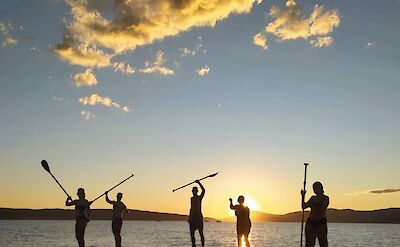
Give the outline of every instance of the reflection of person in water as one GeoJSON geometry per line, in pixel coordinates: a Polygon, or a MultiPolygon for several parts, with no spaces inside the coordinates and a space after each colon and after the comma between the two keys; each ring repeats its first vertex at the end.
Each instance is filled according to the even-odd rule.
{"type": "Polygon", "coordinates": [[[91,202],[85,199],[85,192],[83,188],[79,188],[77,192],[78,197],[79,199],[78,200],[74,200],[70,197],[67,198],[65,205],[68,206],[75,206],[75,214],[76,218],[75,231],[76,238],[80,247],[84,247],[85,245],[84,237],[85,231],[86,226],[89,221],[89,217],[90,209],[91,202]]]}
{"type": "Polygon", "coordinates": [[[246,247],[249,247],[250,245],[248,238],[248,236],[250,232],[251,226],[250,215],[250,211],[248,207],[243,204],[245,200],[243,196],[239,196],[237,200],[239,204],[238,205],[234,205],[232,204],[232,200],[230,197],[230,209],[235,210],[235,214],[237,218],[237,236],[238,246],[241,246],[241,239],[243,235],[245,241],[246,247]]]}
{"type": "Polygon", "coordinates": [[[116,247],[121,247],[121,234],[120,236],[122,225],[122,219],[124,214],[128,213],[127,207],[125,205],[121,200],[122,200],[122,193],[118,193],[117,196],[117,201],[111,201],[108,196],[108,192],[105,192],[106,200],[109,204],[113,205],[113,210],[112,229],[115,239],[116,247]]]}
{"type": "Polygon", "coordinates": [[[202,200],[205,194],[205,189],[203,185],[201,184],[199,180],[194,181],[200,186],[201,190],[202,190],[200,195],[198,195],[198,189],[197,187],[193,187],[192,191],[193,195],[191,198],[191,207],[188,221],[190,225],[190,233],[191,237],[192,247],[196,246],[195,239],[195,234],[196,228],[199,232],[202,246],[204,247],[205,242],[204,238],[203,229],[203,225],[202,204],[202,200]]]}
{"type": "Polygon", "coordinates": [[[311,211],[306,223],[305,231],[306,241],[306,247],[315,247],[316,238],[318,237],[318,242],[321,247],[328,247],[327,234],[327,229],[326,210],[329,204],[329,197],[324,194],[323,186],[320,182],[316,182],[313,184],[313,188],[315,195],[310,198],[308,202],[304,202],[306,191],[301,190],[302,200],[302,209],[311,208],[311,211]]]}

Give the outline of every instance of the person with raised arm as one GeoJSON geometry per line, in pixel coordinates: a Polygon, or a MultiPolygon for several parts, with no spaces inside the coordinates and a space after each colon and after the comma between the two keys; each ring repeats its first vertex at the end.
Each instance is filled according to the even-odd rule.
{"type": "Polygon", "coordinates": [[[117,247],[121,247],[121,231],[123,220],[122,220],[124,215],[128,213],[128,210],[126,206],[122,201],[123,194],[118,192],[117,197],[117,201],[113,201],[109,199],[108,194],[108,190],[105,194],[106,201],[110,204],[113,205],[112,216],[112,229],[115,239],[115,246],[117,247]]]}
{"type": "Polygon", "coordinates": [[[75,235],[78,242],[79,247],[84,247],[85,245],[84,237],[85,231],[86,226],[89,221],[90,210],[90,206],[92,202],[90,202],[86,199],[85,198],[85,191],[83,188],[79,188],[77,192],[78,200],[72,200],[72,198],[68,197],[65,203],[66,206],[75,206],[75,216],[76,220],[75,229],[75,235]]]}
{"type": "Polygon", "coordinates": [[[198,188],[193,186],[192,191],[193,196],[191,198],[191,207],[189,215],[189,219],[188,221],[190,225],[190,233],[192,245],[192,247],[196,247],[195,235],[195,231],[198,230],[200,235],[201,241],[201,245],[204,247],[205,245],[205,240],[203,230],[203,225],[202,204],[202,200],[204,197],[205,193],[205,189],[204,187],[199,180],[194,181],[200,186],[201,190],[202,190],[200,195],[198,195],[198,188]]]}
{"type": "Polygon", "coordinates": [[[311,210],[309,216],[307,220],[305,229],[306,243],[305,247],[315,247],[316,237],[318,240],[320,247],[327,247],[328,245],[327,234],[328,230],[327,229],[326,210],[329,204],[329,197],[325,195],[322,183],[316,181],[313,185],[313,189],[315,194],[305,203],[305,197],[306,191],[301,190],[302,204],[302,209],[310,208],[311,210]]]}
{"type": "Polygon", "coordinates": [[[238,245],[239,247],[241,246],[241,242],[242,236],[243,236],[246,246],[247,247],[251,246],[250,245],[248,238],[252,226],[250,218],[250,209],[246,206],[244,204],[245,199],[244,196],[240,195],[237,200],[239,204],[237,205],[233,205],[232,200],[232,198],[229,199],[230,203],[230,209],[234,210],[237,218],[237,226],[236,224],[237,232],[237,239],[238,245]]]}

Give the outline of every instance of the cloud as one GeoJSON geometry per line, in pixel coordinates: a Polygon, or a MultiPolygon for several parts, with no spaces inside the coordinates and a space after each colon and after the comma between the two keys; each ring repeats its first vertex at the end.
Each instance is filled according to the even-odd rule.
{"type": "Polygon", "coordinates": [[[261,47],[266,50],[268,48],[267,39],[265,35],[261,33],[257,33],[257,34],[253,36],[253,44],[254,44],[261,47]]]}
{"type": "MultiPolygon", "coordinates": [[[[203,40],[201,36],[198,36],[196,40],[196,42],[193,48],[194,49],[190,49],[186,47],[178,49],[180,51],[180,55],[181,57],[190,56],[195,56],[200,51],[203,46],[203,40]]],[[[203,49],[202,50],[204,54],[207,51],[203,49]]]]}
{"type": "Polygon", "coordinates": [[[326,47],[330,46],[333,42],[333,38],[329,36],[325,36],[327,37],[318,37],[314,40],[310,40],[310,44],[315,47],[322,48],[322,47],[326,47]]]}
{"type": "Polygon", "coordinates": [[[384,194],[391,193],[400,192],[400,189],[379,189],[375,190],[370,190],[369,193],[376,194],[384,194]]]}
{"type": "Polygon", "coordinates": [[[95,46],[82,45],[72,46],[65,44],[61,44],[56,47],[55,52],[61,59],[66,61],[71,64],[78,65],[85,67],[96,67],[101,68],[111,66],[111,62],[110,60],[112,56],[106,53],[99,49],[95,46]]]}
{"type": "Polygon", "coordinates": [[[258,0],[187,0],[183,1],[171,0],[144,0],[140,1],[124,0],[112,0],[106,5],[101,1],[69,0],[64,0],[70,7],[70,18],[65,21],[65,30],[63,40],[55,49],[56,54],[62,59],[70,63],[88,67],[102,67],[109,66],[109,59],[115,55],[133,51],[138,47],[162,40],[167,37],[176,36],[180,33],[195,27],[214,27],[218,21],[225,19],[232,14],[249,13],[254,3],[259,2],[258,0]]]}
{"type": "Polygon", "coordinates": [[[101,105],[114,108],[119,109],[125,112],[129,112],[130,110],[128,106],[125,106],[121,107],[121,105],[117,103],[112,101],[108,96],[101,96],[97,94],[92,94],[89,96],[83,97],[79,99],[79,102],[84,105],[92,105],[92,106],[100,104],[101,105]]]}
{"type": "Polygon", "coordinates": [[[135,68],[130,66],[129,64],[122,62],[118,62],[120,63],[115,63],[113,64],[114,68],[115,73],[116,72],[119,71],[123,74],[127,75],[128,74],[132,74],[136,72],[135,68]]]}
{"type": "Polygon", "coordinates": [[[277,37],[277,41],[280,41],[296,39],[307,39],[312,38],[315,40],[309,42],[313,45],[319,47],[330,45],[332,40],[330,40],[328,35],[332,33],[335,28],[339,27],[340,23],[340,17],[338,9],[323,10],[325,6],[315,5],[310,15],[307,17],[303,12],[302,6],[293,0],[287,0],[285,8],[281,8],[274,6],[270,9],[269,16],[275,19],[267,25],[264,31],[277,37]]]}
{"type": "Polygon", "coordinates": [[[367,44],[363,47],[366,49],[373,47],[375,45],[374,42],[367,42],[367,44]]]}
{"type": "Polygon", "coordinates": [[[9,22],[8,23],[4,23],[0,22],[0,39],[1,47],[11,46],[15,46],[17,44],[18,40],[14,38],[13,38],[11,33],[14,29],[13,25],[9,22]]]}
{"type": "Polygon", "coordinates": [[[97,80],[95,76],[90,68],[87,68],[84,72],[73,75],[73,79],[75,86],[79,87],[86,86],[93,86],[97,84],[97,80]]]}
{"type": "Polygon", "coordinates": [[[196,70],[196,73],[200,76],[204,76],[208,74],[210,70],[210,67],[208,65],[204,65],[206,66],[200,68],[196,70]]]}
{"type": "Polygon", "coordinates": [[[148,74],[155,73],[159,73],[165,75],[174,75],[174,71],[173,70],[169,68],[164,66],[164,64],[166,60],[162,51],[158,51],[154,62],[152,63],[151,64],[148,60],[145,64],[145,68],[140,69],[140,72],[148,74]]]}
{"type": "Polygon", "coordinates": [[[81,115],[85,120],[89,120],[95,118],[95,115],[90,112],[91,111],[86,111],[82,110],[80,114],[81,114],[81,115]]]}

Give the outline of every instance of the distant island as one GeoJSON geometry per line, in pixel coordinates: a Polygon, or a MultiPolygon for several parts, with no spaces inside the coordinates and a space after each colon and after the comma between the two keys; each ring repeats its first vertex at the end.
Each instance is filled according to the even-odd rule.
{"type": "MultiPolygon", "coordinates": [[[[363,211],[348,209],[327,209],[326,215],[328,222],[335,223],[387,223],[400,224],[400,208],[390,208],[386,209],[383,209],[367,211],[363,211]]],[[[277,215],[254,211],[251,213],[251,217],[254,222],[297,222],[301,221],[301,211],[294,212],[282,215],[277,215]]],[[[235,217],[230,217],[223,220],[225,221],[232,221],[236,220],[235,217]]],[[[307,211],[305,215],[308,217],[309,212],[307,211]]]]}
{"type": "MultiPolygon", "coordinates": [[[[400,224],[400,208],[391,208],[368,211],[360,211],[348,209],[327,209],[327,215],[328,221],[332,223],[385,223],[400,224]]],[[[74,220],[74,211],[69,209],[22,209],[0,208],[0,220],[10,219],[11,220],[74,220]]],[[[130,210],[130,213],[126,216],[126,220],[160,221],[187,221],[188,216],[179,214],[165,213],[137,210],[130,210]]],[[[277,215],[254,211],[251,211],[251,217],[254,222],[299,222],[301,219],[301,211],[281,215],[277,215]]],[[[110,220],[112,215],[111,209],[92,209],[90,216],[91,220],[110,220]]],[[[204,221],[213,222],[222,221],[226,222],[235,221],[235,216],[220,220],[213,218],[205,217],[204,221]]],[[[306,212],[307,217],[308,212],[306,212]]]]}

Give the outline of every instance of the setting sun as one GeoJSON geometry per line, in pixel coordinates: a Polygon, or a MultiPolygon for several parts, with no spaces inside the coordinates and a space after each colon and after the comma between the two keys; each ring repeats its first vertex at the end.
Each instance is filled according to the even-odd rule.
{"type": "Polygon", "coordinates": [[[244,204],[252,211],[261,211],[261,207],[259,203],[253,198],[248,196],[245,196],[245,200],[244,204]]]}

